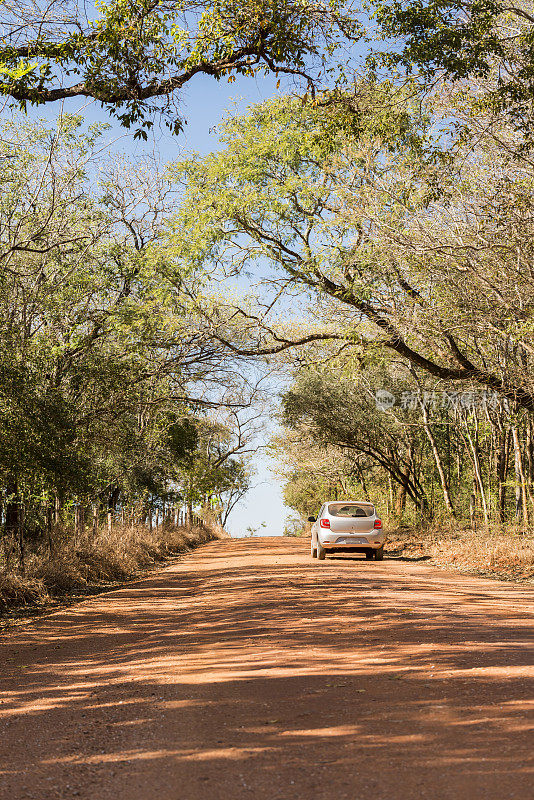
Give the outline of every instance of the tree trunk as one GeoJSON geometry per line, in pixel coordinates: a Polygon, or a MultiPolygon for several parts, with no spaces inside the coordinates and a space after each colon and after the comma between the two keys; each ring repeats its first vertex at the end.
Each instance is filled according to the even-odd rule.
{"type": "Polygon", "coordinates": [[[500,434],[499,439],[499,446],[497,450],[496,464],[496,468],[498,487],[497,514],[497,520],[499,524],[503,524],[505,520],[506,496],[506,480],[508,460],[509,440],[509,429],[505,428],[500,434]]]}
{"type": "Polygon", "coordinates": [[[52,503],[49,501],[46,508],[46,525],[47,545],[50,556],[53,552],[53,513],[54,511],[52,503]]]}
{"type": "Polygon", "coordinates": [[[534,467],[533,460],[532,422],[529,417],[526,428],[526,447],[527,469],[525,477],[525,483],[529,501],[533,509],[534,507],[534,498],[532,490],[532,479],[534,467]]]}
{"type": "MultiPolygon", "coordinates": [[[[406,471],[400,484],[400,488],[396,498],[395,516],[400,520],[405,509],[406,501],[408,490],[408,485],[410,480],[410,476],[414,463],[413,449],[411,443],[408,448],[406,463],[406,471]]],[[[417,504],[416,500],[413,501],[417,504]]],[[[414,494],[416,493],[414,488],[414,494]]]]}
{"type": "Polygon", "coordinates": [[[530,416],[527,423],[526,436],[526,446],[528,470],[528,482],[531,486],[534,482],[534,443],[533,430],[532,428],[533,422],[530,416]]]}
{"type": "Polygon", "coordinates": [[[526,483],[523,468],[521,450],[518,432],[516,426],[512,426],[512,434],[514,450],[514,463],[516,478],[516,515],[518,519],[522,513],[524,525],[528,525],[529,520],[527,500],[526,483]]]}
{"type": "Polygon", "coordinates": [[[18,535],[20,511],[20,501],[17,478],[12,474],[7,476],[6,485],[5,522],[5,532],[14,542],[18,535]]]}
{"type": "Polygon", "coordinates": [[[398,488],[395,500],[395,517],[400,520],[405,509],[407,492],[405,484],[400,484],[398,488]]]}
{"type": "Polygon", "coordinates": [[[393,487],[392,481],[390,473],[387,473],[388,485],[388,492],[387,515],[387,520],[389,524],[390,519],[390,515],[392,514],[394,506],[394,502],[393,487]]]}
{"type": "Polygon", "coordinates": [[[17,534],[19,557],[19,563],[20,569],[23,575],[25,571],[25,551],[24,528],[24,505],[20,503],[18,518],[18,530],[17,534]]]}
{"type": "Polygon", "coordinates": [[[481,500],[481,504],[484,518],[484,522],[486,526],[489,524],[489,520],[484,485],[482,478],[478,448],[470,435],[468,423],[466,419],[465,424],[466,436],[471,450],[473,467],[476,481],[481,500]]]}
{"type": "Polygon", "coordinates": [[[447,480],[443,467],[440,455],[433,435],[429,424],[428,413],[425,405],[423,401],[421,401],[421,406],[422,410],[424,430],[429,441],[433,454],[440,480],[443,497],[446,509],[451,516],[455,519],[455,513],[450,496],[447,480]]]}
{"type": "Polygon", "coordinates": [[[54,504],[54,524],[57,531],[60,527],[61,521],[61,500],[59,495],[55,495],[54,504]]]}
{"type": "Polygon", "coordinates": [[[369,499],[368,489],[366,484],[365,477],[363,471],[358,463],[355,463],[355,469],[357,477],[362,486],[362,490],[364,495],[364,499],[369,499]]]}
{"type": "Polygon", "coordinates": [[[107,524],[108,532],[112,532],[113,522],[113,518],[117,505],[120,495],[120,489],[116,487],[110,491],[109,490],[107,505],[108,503],[107,516],[107,524]]]}

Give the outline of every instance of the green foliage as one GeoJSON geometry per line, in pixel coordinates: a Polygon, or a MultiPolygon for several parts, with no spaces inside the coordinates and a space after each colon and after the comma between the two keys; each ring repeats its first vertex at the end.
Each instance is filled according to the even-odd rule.
{"type": "Polygon", "coordinates": [[[466,4],[451,0],[372,0],[379,29],[384,37],[399,42],[400,46],[390,48],[386,55],[374,52],[367,61],[373,69],[381,65],[396,69],[401,68],[409,73],[416,71],[427,85],[433,85],[437,78],[475,84],[468,100],[478,105],[479,109],[491,109],[505,115],[531,141],[534,121],[532,115],[534,60],[534,20],[531,4],[527,2],[514,6],[494,0],[475,0],[466,4]]]}
{"type": "MultiPolygon", "coordinates": [[[[174,164],[173,174],[186,183],[186,194],[174,224],[176,248],[182,248],[183,256],[199,265],[221,264],[225,271],[252,269],[260,258],[285,271],[301,285],[324,288],[320,278],[325,273],[335,279],[343,268],[344,257],[350,250],[350,238],[357,235],[362,222],[342,214],[343,194],[338,190],[342,181],[359,182],[353,171],[365,173],[370,156],[378,173],[387,172],[396,159],[422,158],[422,149],[425,138],[425,120],[418,110],[411,108],[409,98],[386,83],[381,85],[361,85],[354,97],[324,96],[324,103],[308,104],[292,97],[260,104],[241,117],[228,119],[222,129],[221,140],[225,145],[224,149],[203,159],[195,158],[174,164]],[[354,146],[354,161],[343,158],[347,149],[354,146]]],[[[354,286],[352,290],[364,293],[366,289],[354,286]]]]}
{"type": "MultiPolygon", "coordinates": [[[[349,380],[339,368],[303,369],[297,371],[293,384],[282,396],[282,421],[285,431],[273,442],[273,452],[282,463],[285,503],[298,512],[303,523],[309,514],[316,515],[318,508],[328,499],[359,498],[374,501],[380,514],[397,523],[409,519],[413,524],[432,516],[445,517],[453,514],[468,520],[474,479],[476,508],[481,507],[474,472],[475,463],[482,470],[484,491],[488,484],[491,488],[489,502],[494,513],[504,520],[506,501],[506,482],[494,483],[492,454],[496,445],[494,422],[488,422],[488,408],[479,407],[466,414],[459,408],[428,404],[434,393],[424,390],[407,370],[400,373],[391,363],[388,371],[375,365],[364,372],[357,370],[349,380]],[[403,391],[415,399],[415,403],[386,410],[378,406],[370,382],[401,397],[403,391]],[[446,507],[444,488],[451,494],[454,485],[454,509],[446,507]],[[422,403],[426,403],[427,423],[424,418],[422,403]],[[437,458],[443,471],[443,480],[439,474],[437,458]],[[411,500],[410,508],[406,510],[406,499],[411,500]]],[[[506,418],[500,410],[499,424],[504,426],[506,418]]]]}
{"type": "Polygon", "coordinates": [[[339,491],[339,486],[336,482],[335,477],[318,473],[312,473],[305,465],[300,469],[288,474],[283,493],[284,504],[300,513],[302,520],[306,520],[308,516],[317,514],[325,499],[331,498],[335,499],[339,491]]]}
{"type": "Polygon", "coordinates": [[[146,138],[146,132],[153,124],[153,112],[158,109],[166,114],[169,127],[176,131],[183,127],[181,118],[166,107],[172,95],[199,74],[234,81],[236,75],[254,75],[267,72],[301,75],[308,83],[342,41],[358,39],[361,33],[359,24],[339,0],[314,5],[302,0],[253,0],[217,0],[200,3],[183,0],[168,2],[161,0],[103,0],[97,4],[97,17],[88,23],[82,17],[71,19],[60,18],[52,26],[44,17],[23,28],[5,11],[3,45],[0,49],[0,90],[15,99],[23,107],[75,96],[94,97],[126,127],[137,126],[135,137],[146,138]]]}
{"type": "MultiPolygon", "coordinates": [[[[510,312],[518,279],[529,293],[531,172],[520,160],[517,134],[496,122],[486,131],[469,106],[458,111],[462,98],[452,93],[449,106],[417,105],[408,88],[400,91],[388,83],[358,85],[353,98],[327,98],[327,103],[309,106],[291,98],[262,104],[243,117],[228,122],[223,131],[224,149],[203,159],[194,159],[175,165],[176,174],[186,182],[186,194],[174,227],[174,240],[195,263],[230,276],[245,272],[264,275],[263,285],[274,279],[320,305],[324,315],[313,315],[317,332],[346,341],[367,358],[379,358],[385,348],[444,382],[472,381],[534,411],[534,393],[521,361],[531,349],[529,322],[510,312]],[[504,373],[498,353],[504,329],[525,343],[524,356],[509,353],[504,373]],[[479,344],[481,326],[491,317],[491,345],[482,356],[479,344]],[[453,137],[450,115],[462,113],[466,119],[463,129],[453,137]],[[511,252],[516,251],[522,265],[518,275],[511,252]],[[482,223],[483,235],[472,222],[474,213],[482,223]]],[[[272,329],[270,342],[262,335],[256,351],[270,353],[277,341],[289,347],[293,339],[272,329]]],[[[242,352],[254,352],[249,327],[243,336],[242,352]]]]}
{"type": "Polygon", "coordinates": [[[54,130],[42,123],[6,123],[3,129],[0,174],[4,190],[0,203],[0,255],[4,268],[0,278],[0,476],[7,528],[19,525],[24,505],[26,529],[43,533],[48,511],[55,497],[68,515],[75,506],[127,507],[142,516],[155,507],[171,503],[198,504],[236,488],[246,489],[245,468],[232,442],[232,432],[219,423],[213,443],[224,443],[213,453],[206,447],[202,431],[211,425],[207,412],[188,400],[197,379],[205,392],[211,376],[224,368],[224,358],[204,341],[180,287],[187,278],[196,287],[201,278],[157,243],[161,240],[161,197],[171,190],[164,180],[160,195],[150,195],[158,181],[140,171],[107,180],[99,128],[83,129],[80,118],[64,116],[54,130]],[[101,183],[94,179],[94,159],[99,161],[101,183]]]}
{"type": "MultiPolygon", "coordinates": [[[[309,370],[302,371],[295,382],[282,398],[284,424],[303,435],[318,448],[334,447],[342,450],[345,456],[339,464],[342,470],[340,476],[331,464],[327,464],[325,472],[313,486],[313,501],[316,505],[321,496],[337,498],[341,490],[346,495],[354,481],[360,480],[364,471],[369,477],[374,467],[379,466],[394,482],[403,487],[416,503],[425,496],[425,490],[418,476],[412,473],[407,466],[414,452],[422,449],[423,437],[421,428],[417,423],[417,413],[407,412],[400,421],[395,415],[383,413],[377,410],[373,392],[368,385],[369,373],[356,373],[351,380],[335,370],[327,368],[321,371],[309,370]],[[343,482],[342,477],[349,477],[349,482],[343,482]]],[[[286,491],[298,491],[302,498],[310,488],[309,471],[296,471],[286,491]]],[[[391,379],[381,368],[374,368],[371,379],[381,386],[387,386],[391,379]]],[[[406,385],[406,381],[397,381],[397,390],[401,391],[406,385]]],[[[364,482],[361,488],[366,495],[366,486],[364,482]]]]}

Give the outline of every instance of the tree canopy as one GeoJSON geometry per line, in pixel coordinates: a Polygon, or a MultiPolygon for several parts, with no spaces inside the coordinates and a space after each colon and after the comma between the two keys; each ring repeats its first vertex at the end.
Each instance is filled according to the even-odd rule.
{"type": "Polygon", "coordinates": [[[479,138],[476,148],[462,132],[452,146],[432,133],[453,106],[432,114],[389,85],[364,85],[347,106],[309,107],[291,99],[265,103],[241,118],[228,120],[223,137],[226,147],[219,153],[175,166],[187,183],[187,195],[177,217],[176,228],[194,250],[197,263],[223,262],[227,272],[269,264],[274,272],[263,283],[292,288],[331,300],[325,307],[330,326],[322,329],[366,352],[384,347],[441,381],[474,381],[531,410],[534,406],[531,360],[530,329],[522,323],[524,311],[512,301],[518,280],[530,284],[530,273],[518,264],[528,264],[530,249],[530,165],[518,161],[512,133],[495,128],[479,138]],[[503,343],[513,330],[520,347],[502,361],[503,343]],[[509,258],[513,250],[519,260],[509,258]]]}
{"type": "Polygon", "coordinates": [[[480,108],[488,108],[505,114],[531,142],[533,131],[532,105],[534,98],[533,78],[534,70],[534,52],[533,45],[534,17],[531,2],[507,3],[497,0],[470,0],[463,2],[450,0],[373,0],[378,28],[382,36],[395,42],[396,46],[383,53],[373,53],[368,62],[375,67],[380,64],[412,73],[417,72],[426,85],[433,85],[438,80],[462,82],[467,92],[472,91],[477,98],[480,108]],[[472,88],[482,78],[486,86],[472,88]]]}
{"type": "MultiPolygon", "coordinates": [[[[527,518],[522,448],[532,435],[529,415],[534,411],[534,345],[532,324],[532,205],[534,174],[529,148],[528,111],[527,73],[500,70],[503,60],[527,64],[528,14],[483,5],[444,7],[453,24],[443,28],[436,4],[378,4],[377,19],[385,37],[404,37],[402,45],[369,62],[374,70],[348,84],[333,59],[335,48],[360,36],[355,7],[339,4],[236,4],[109,3],[90,20],[53,3],[45,14],[29,6],[21,29],[6,21],[3,57],[4,91],[23,106],[79,95],[96,98],[144,136],[154,110],[167,111],[175,124],[169,98],[199,72],[220,79],[266,71],[290,74],[308,86],[307,96],[287,96],[261,103],[220,126],[221,149],[205,157],[191,155],[161,169],[151,160],[107,159],[102,143],[103,126],[84,127],[80,118],[62,114],[56,126],[18,121],[3,124],[1,147],[0,258],[5,269],[0,280],[1,469],[7,506],[31,496],[37,518],[51,498],[154,506],[178,498],[186,504],[212,504],[223,520],[250,483],[247,455],[253,450],[263,376],[272,366],[290,376],[291,387],[284,395],[284,433],[325,449],[325,462],[313,455],[327,487],[332,453],[340,459],[339,482],[364,489],[369,475],[416,505],[426,505],[436,479],[446,511],[453,515],[451,447],[470,459],[485,518],[489,518],[492,475],[504,486],[513,447],[515,479],[527,518]],[[414,420],[377,406],[369,376],[393,397],[416,393],[414,420]],[[439,387],[451,393],[482,393],[481,411],[425,401],[439,387]],[[503,32],[510,19],[521,19],[522,31],[511,45],[503,32]],[[379,63],[403,68],[383,81],[377,78],[379,63]],[[406,77],[414,63],[421,74],[406,77]],[[457,28],[459,49],[452,53],[457,28]]],[[[289,490],[300,509],[315,496],[306,481],[306,456],[292,439],[289,490]]],[[[466,496],[465,467],[455,464],[457,487],[466,496]]],[[[501,516],[507,503],[498,495],[501,516]]]]}
{"type": "Polygon", "coordinates": [[[218,80],[234,80],[236,75],[255,75],[259,73],[290,74],[311,84],[340,40],[358,38],[360,26],[339,0],[311,3],[301,0],[225,0],[214,2],[193,2],[189,0],[116,0],[98,3],[92,16],[81,6],[55,1],[47,4],[29,3],[15,7],[4,3],[0,47],[0,91],[12,98],[23,108],[73,97],[93,98],[98,101],[127,127],[136,126],[136,135],[145,138],[155,110],[166,112],[169,126],[178,131],[184,122],[182,116],[172,105],[172,97],[196,76],[203,74],[218,80]]]}
{"type": "Polygon", "coordinates": [[[172,180],[148,161],[134,171],[106,155],[100,127],[86,128],[79,117],[63,116],[54,128],[43,122],[11,121],[3,125],[1,166],[4,191],[0,205],[0,255],[4,268],[0,277],[0,479],[8,528],[17,527],[23,503],[28,525],[43,531],[49,508],[57,503],[69,513],[73,507],[129,508],[141,516],[170,501],[193,506],[215,499],[212,506],[223,515],[229,494],[248,485],[249,472],[242,453],[249,445],[248,425],[238,412],[249,407],[254,390],[239,373],[235,357],[226,357],[220,345],[205,336],[183,287],[199,290],[202,278],[163,247],[163,226],[174,201],[172,180]]]}

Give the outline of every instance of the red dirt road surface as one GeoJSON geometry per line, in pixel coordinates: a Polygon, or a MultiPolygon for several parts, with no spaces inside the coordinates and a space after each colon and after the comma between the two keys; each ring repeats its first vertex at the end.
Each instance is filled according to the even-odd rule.
{"type": "Polygon", "coordinates": [[[532,619],[534,596],[530,588],[439,571],[420,563],[340,557],[320,562],[310,560],[308,539],[251,539],[212,542],[142,582],[86,600],[6,635],[0,648],[0,781],[2,798],[115,800],[409,800],[413,798],[526,800],[534,797],[532,716],[532,619]]]}

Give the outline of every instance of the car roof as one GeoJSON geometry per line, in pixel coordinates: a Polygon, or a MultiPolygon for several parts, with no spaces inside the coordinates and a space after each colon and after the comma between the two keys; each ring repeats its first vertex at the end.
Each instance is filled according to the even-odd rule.
{"type": "Polygon", "coordinates": [[[341,500],[328,500],[324,503],[328,505],[335,503],[354,503],[359,504],[374,505],[373,501],[365,500],[343,499],[341,500]]]}

